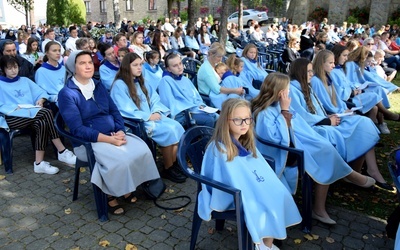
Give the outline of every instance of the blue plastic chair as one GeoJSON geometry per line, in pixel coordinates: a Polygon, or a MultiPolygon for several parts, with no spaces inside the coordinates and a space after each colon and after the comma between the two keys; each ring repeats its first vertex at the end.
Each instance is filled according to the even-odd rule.
{"type": "Polygon", "coordinates": [[[303,232],[307,233],[311,233],[312,223],[312,184],[312,180],[310,176],[305,172],[304,167],[304,152],[298,149],[285,146],[265,140],[256,135],[257,141],[265,145],[287,151],[292,153],[296,155],[297,159],[297,165],[302,181],[301,180],[302,188],[302,218],[303,218],[301,227],[303,232]]]}
{"type": "Polygon", "coordinates": [[[396,154],[399,152],[400,148],[393,149],[389,156],[388,166],[389,172],[396,187],[397,191],[398,202],[399,200],[400,202],[400,182],[398,178],[400,175],[400,162],[396,162],[396,154]]]}
{"type": "Polygon", "coordinates": [[[186,175],[197,182],[197,188],[196,201],[192,224],[192,231],[190,247],[191,250],[195,249],[197,237],[202,221],[198,214],[198,194],[201,190],[201,183],[228,193],[234,196],[235,206],[235,210],[231,210],[222,212],[212,211],[212,218],[216,220],[216,230],[223,230],[225,220],[234,220],[237,222],[238,244],[238,249],[242,250],[247,249],[253,249],[251,238],[248,232],[244,219],[244,215],[241,196],[241,191],[225,184],[200,175],[203,157],[207,145],[213,133],[214,129],[206,126],[197,126],[191,128],[185,132],[180,141],[178,147],[178,154],[177,156],[179,165],[186,175]],[[193,170],[190,169],[187,163],[188,158],[192,164],[193,170]]]}
{"type": "MultiPolygon", "coordinates": [[[[88,166],[90,170],[91,175],[94,168],[96,162],[91,144],[92,143],[74,136],[69,132],[65,130],[65,124],[62,117],[59,112],[55,117],[54,124],[56,128],[60,134],[74,143],[83,145],[86,149],[87,161],[83,161],[77,158],[75,166],[75,174],[73,196],[73,201],[77,200],[79,184],[80,168],[83,167],[88,166]]],[[[97,211],[99,220],[103,222],[108,220],[108,203],[107,196],[99,187],[92,183],[93,188],[97,211]]]]}

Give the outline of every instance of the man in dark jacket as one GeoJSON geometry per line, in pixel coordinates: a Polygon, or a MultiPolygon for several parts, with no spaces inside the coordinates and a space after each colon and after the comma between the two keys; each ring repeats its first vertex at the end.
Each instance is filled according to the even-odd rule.
{"type": "Polygon", "coordinates": [[[33,65],[28,61],[24,58],[18,55],[17,53],[16,46],[14,42],[10,40],[5,40],[0,46],[2,54],[3,55],[8,55],[12,56],[17,57],[19,64],[19,71],[18,75],[20,76],[27,77],[33,81],[34,81],[34,74],[33,65]]]}

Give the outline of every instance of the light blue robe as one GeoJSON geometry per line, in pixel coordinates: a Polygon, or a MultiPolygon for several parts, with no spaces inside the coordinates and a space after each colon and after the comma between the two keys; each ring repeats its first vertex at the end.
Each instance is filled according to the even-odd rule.
{"type": "Polygon", "coordinates": [[[148,136],[158,144],[163,147],[169,146],[178,143],[184,131],[183,127],[176,121],[167,117],[169,109],[162,104],[158,95],[146,82],[145,85],[149,94],[150,103],[148,103],[147,99],[140,87],[139,83],[135,83],[137,91],[141,101],[139,109],[133,101],[129,94],[129,90],[126,84],[120,79],[115,81],[110,93],[111,97],[115,103],[123,117],[143,119],[148,136]],[[149,121],[150,116],[156,112],[161,112],[161,120],[155,121],[149,121]]]}
{"type": "MultiPolygon", "coordinates": [[[[350,61],[345,63],[346,71],[346,76],[349,81],[350,82],[353,89],[356,88],[362,84],[366,82],[371,82],[366,80],[359,67],[358,64],[353,61],[350,61]]],[[[366,92],[373,92],[375,93],[382,98],[382,103],[386,108],[390,108],[390,105],[389,100],[387,95],[387,91],[385,91],[385,89],[380,86],[369,86],[363,90],[366,92]]]]}
{"type": "MultiPolygon", "coordinates": [[[[357,156],[355,159],[369,151],[379,140],[379,131],[371,119],[363,116],[355,115],[341,117],[340,125],[335,127],[341,131],[341,133],[346,140],[346,150],[348,155],[346,158],[347,161],[352,161],[348,154],[357,156]]],[[[320,79],[315,76],[311,78],[311,84],[316,96],[324,109],[334,114],[344,113],[347,108],[346,104],[336,95],[337,107],[332,104],[330,97],[327,92],[320,79]]]]}
{"type": "MultiPolygon", "coordinates": [[[[218,108],[220,111],[222,107],[222,103],[226,100],[232,98],[239,98],[249,100],[249,101],[258,95],[259,91],[252,87],[252,89],[249,89],[249,94],[239,95],[233,93],[229,94],[220,93],[215,95],[212,91],[209,96],[214,107],[218,108]]],[[[244,83],[240,77],[233,75],[231,71],[227,71],[222,77],[221,87],[231,88],[235,88],[244,87],[244,83]]]]}
{"type": "MultiPolygon", "coordinates": [[[[291,108],[292,117],[291,122],[291,129],[288,128],[285,118],[282,113],[278,102],[259,113],[256,122],[256,133],[263,139],[277,143],[285,146],[289,146],[291,140],[295,147],[304,151],[304,164],[305,170],[315,182],[324,185],[328,185],[350,174],[352,170],[335,149],[330,142],[321,136],[310,127],[304,119],[291,108]]],[[[291,168],[285,168],[288,153],[287,151],[276,149],[257,143],[257,146],[261,153],[268,155],[275,158],[275,172],[282,181],[282,174],[291,168]]],[[[293,175],[285,175],[286,183],[293,183],[297,178],[293,175]]],[[[290,186],[292,192],[294,192],[296,187],[290,186]]]]}
{"type": "Polygon", "coordinates": [[[201,66],[197,74],[198,91],[202,94],[208,95],[212,92],[215,94],[219,94],[221,86],[219,85],[220,79],[218,75],[215,71],[213,66],[212,66],[208,60],[205,60],[203,64],[201,66]]]}
{"type": "Polygon", "coordinates": [[[315,130],[321,135],[330,141],[336,148],[339,153],[345,160],[347,162],[353,161],[364,154],[372,148],[379,139],[378,132],[374,125],[373,127],[368,117],[365,124],[368,128],[375,127],[375,132],[369,132],[362,136],[363,131],[357,131],[357,127],[361,127],[361,130],[364,124],[357,118],[358,116],[351,116],[352,117],[356,117],[356,119],[348,119],[350,116],[342,117],[341,122],[338,126],[322,125],[315,125],[319,122],[328,117],[323,109],[321,102],[311,88],[311,100],[316,111],[316,114],[312,114],[308,109],[299,82],[295,80],[291,82],[290,98],[291,96],[291,107],[315,130]]]}
{"type": "Polygon", "coordinates": [[[119,68],[111,64],[111,63],[106,60],[105,60],[101,66],[100,65],[99,71],[101,82],[106,88],[109,92],[110,90],[112,85],[114,81],[116,75],[119,69],[119,68]]]}
{"type": "Polygon", "coordinates": [[[394,249],[396,250],[400,249],[400,224],[399,224],[396,235],[396,237],[394,249]]]}
{"type": "Polygon", "coordinates": [[[197,124],[214,124],[219,117],[217,113],[210,114],[200,110],[200,107],[206,107],[199,93],[191,81],[187,77],[183,76],[178,77],[175,79],[170,75],[165,72],[163,73],[165,74],[159,83],[159,87],[158,87],[160,98],[162,103],[170,109],[172,118],[175,119],[178,114],[185,110],[190,110],[188,111],[192,114],[192,118],[195,120],[197,124]]]}
{"type": "Polygon", "coordinates": [[[367,81],[369,81],[377,83],[389,93],[390,93],[398,89],[399,87],[396,85],[392,83],[385,80],[377,74],[375,70],[364,69],[364,76],[367,81]]]}
{"type": "Polygon", "coordinates": [[[160,66],[158,65],[156,65],[153,69],[147,62],[143,64],[142,70],[142,74],[145,79],[146,83],[147,83],[155,90],[159,89],[158,88],[159,81],[161,80],[163,72],[160,66]]]}
{"type": "MultiPolygon", "coordinates": [[[[248,229],[254,243],[259,243],[265,238],[286,239],[286,227],[297,224],[301,221],[301,217],[292,197],[276,176],[261,154],[257,150],[257,159],[250,154],[241,156],[237,156],[231,161],[227,162],[227,155],[218,151],[214,141],[207,147],[203,160],[201,174],[210,178],[241,190],[245,220],[248,229]]],[[[230,194],[202,185],[202,190],[198,196],[198,214],[204,220],[211,220],[211,211],[224,211],[234,208],[234,199],[230,194]]]]}
{"type": "Polygon", "coordinates": [[[42,64],[42,66],[36,71],[35,76],[35,82],[50,95],[48,101],[53,102],[57,102],[58,98],[58,94],[60,90],[64,87],[66,72],[65,67],[59,64],[56,68],[46,62],[42,64]]]}
{"type": "Polygon", "coordinates": [[[252,61],[244,57],[241,57],[242,61],[244,62],[244,66],[240,76],[247,84],[248,85],[252,85],[253,80],[257,80],[263,82],[266,77],[267,77],[268,73],[263,69],[259,66],[256,60],[252,61]]]}
{"type": "Polygon", "coordinates": [[[28,78],[18,76],[12,79],[7,78],[3,76],[0,76],[0,113],[8,116],[12,116],[30,118],[34,118],[38,112],[42,108],[18,108],[18,104],[27,104],[36,105],[37,101],[43,98],[48,99],[49,97],[45,90],[41,88],[35,83],[28,78]]]}
{"type": "MultiPolygon", "coordinates": [[[[342,101],[347,101],[351,98],[351,94],[353,90],[351,84],[348,80],[342,68],[336,68],[331,71],[330,75],[337,94],[342,101]]],[[[381,101],[382,101],[382,97],[373,92],[364,92],[352,97],[352,102],[358,107],[363,107],[360,111],[364,114],[371,110],[375,106],[381,101]]]]}

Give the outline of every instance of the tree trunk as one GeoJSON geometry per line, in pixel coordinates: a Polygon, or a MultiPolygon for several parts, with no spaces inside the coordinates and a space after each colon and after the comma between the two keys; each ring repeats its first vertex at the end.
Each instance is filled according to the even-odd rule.
{"type": "Polygon", "coordinates": [[[115,26],[118,30],[119,29],[121,24],[120,23],[120,15],[119,0],[113,0],[114,19],[115,26]]]}
{"type": "Polygon", "coordinates": [[[170,19],[171,17],[171,13],[172,7],[174,0],[167,0],[167,15],[170,19]]]}
{"type": "Polygon", "coordinates": [[[25,12],[25,17],[26,25],[28,28],[29,24],[29,13],[28,8],[24,8],[25,12]]]}
{"type": "Polygon", "coordinates": [[[243,30],[243,0],[239,0],[238,21],[238,30],[243,30]]]}
{"type": "Polygon", "coordinates": [[[194,27],[196,18],[195,16],[196,12],[196,5],[195,1],[191,0],[189,0],[188,3],[188,23],[187,28],[192,27],[194,27]]]}
{"type": "Polygon", "coordinates": [[[219,36],[219,42],[225,47],[226,42],[227,38],[227,20],[229,13],[229,6],[230,0],[223,0],[222,3],[221,18],[221,22],[219,36]]]}
{"type": "Polygon", "coordinates": [[[32,8],[29,12],[30,25],[35,24],[35,18],[34,11],[32,8]]]}

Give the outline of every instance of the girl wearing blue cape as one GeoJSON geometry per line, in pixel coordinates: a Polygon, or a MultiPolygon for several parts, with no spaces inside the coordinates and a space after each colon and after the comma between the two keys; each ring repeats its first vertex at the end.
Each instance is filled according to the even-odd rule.
{"type": "MultiPolygon", "coordinates": [[[[301,216],[291,195],[277,177],[256,147],[254,138],[251,112],[249,103],[245,100],[232,98],[224,102],[222,107],[221,116],[217,123],[214,134],[206,150],[202,164],[201,174],[215,180],[241,190],[245,222],[253,241],[257,245],[257,249],[278,249],[273,243],[273,239],[286,239],[286,228],[301,222],[301,216]]],[[[198,196],[198,214],[204,220],[210,220],[212,211],[222,211],[232,209],[234,205],[234,199],[230,194],[214,189],[203,184],[202,189],[198,196]]]]}
{"type": "Polygon", "coordinates": [[[179,183],[183,182],[187,179],[179,170],[176,159],[178,141],[184,132],[183,127],[176,121],[167,117],[169,113],[169,109],[162,104],[156,91],[149,85],[145,81],[142,75],[142,59],[137,53],[128,53],[123,59],[121,65],[111,89],[110,95],[123,117],[132,118],[138,118],[144,120],[146,131],[149,137],[161,146],[162,151],[166,177],[175,182],[179,183]]]}
{"type": "Polygon", "coordinates": [[[216,73],[214,68],[217,64],[221,62],[222,58],[226,52],[224,47],[218,42],[214,42],[210,47],[207,58],[201,66],[198,72],[197,77],[198,85],[198,89],[200,93],[208,96],[212,91],[216,95],[221,94],[219,93],[226,94],[232,94],[243,95],[243,87],[235,88],[229,88],[220,86],[219,84],[221,80],[217,73],[216,73]]]}
{"type": "Polygon", "coordinates": [[[35,131],[35,161],[33,164],[35,173],[55,174],[59,172],[58,168],[53,166],[48,162],[44,161],[45,151],[49,137],[58,151],[58,160],[62,161],[68,164],[75,164],[76,160],[75,155],[66,148],[61,141],[53,123],[53,114],[49,109],[43,108],[43,104],[49,97],[47,93],[35,83],[28,78],[18,76],[19,68],[19,63],[17,58],[13,56],[5,55],[0,58],[0,67],[3,75],[0,78],[0,113],[4,114],[6,125],[3,121],[2,127],[7,127],[11,129],[22,129],[32,127],[35,131]]]}
{"type": "Polygon", "coordinates": [[[242,59],[244,63],[243,71],[241,72],[240,76],[247,84],[252,86],[253,81],[258,81],[262,83],[267,76],[268,74],[260,65],[257,61],[258,57],[258,51],[257,47],[253,44],[247,44],[242,53],[242,59]]]}
{"type": "MultiPolygon", "coordinates": [[[[225,63],[220,62],[215,66],[215,70],[222,80],[220,84],[221,87],[232,88],[239,88],[243,87],[242,80],[231,71],[225,63]]],[[[222,107],[222,103],[226,100],[232,98],[239,98],[249,100],[253,99],[247,94],[246,93],[245,89],[244,88],[241,95],[239,95],[234,93],[226,94],[220,93],[215,95],[212,91],[209,96],[214,107],[218,108],[220,111],[222,107]]],[[[241,62],[240,58],[238,60],[241,62]]]]}
{"type": "Polygon", "coordinates": [[[112,83],[114,82],[114,79],[119,69],[120,65],[120,64],[115,54],[114,49],[111,45],[107,44],[100,44],[99,46],[99,50],[101,54],[104,58],[99,69],[99,71],[101,82],[106,88],[109,92],[110,91],[112,83]]]}
{"type": "Polygon", "coordinates": [[[171,117],[176,120],[184,126],[190,126],[186,123],[185,110],[189,111],[191,117],[197,125],[203,125],[211,127],[214,127],[215,123],[218,118],[218,114],[214,113],[208,113],[202,110],[202,109],[206,107],[199,93],[191,81],[187,77],[183,76],[183,65],[179,55],[171,53],[165,59],[165,63],[166,69],[163,73],[163,77],[160,82],[158,88],[161,101],[164,105],[170,109],[171,117]]]}
{"type": "Polygon", "coordinates": [[[349,101],[353,103],[358,107],[362,107],[361,112],[369,117],[378,127],[382,134],[386,134],[390,133],[386,125],[383,121],[384,116],[392,119],[393,120],[398,120],[400,115],[390,112],[382,103],[382,97],[374,92],[364,92],[356,88],[352,87],[352,85],[347,78],[345,73],[343,69],[343,66],[347,60],[349,52],[345,46],[337,45],[331,50],[334,54],[335,58],[335,68],[331,71],[330,76],[335,87],[337,93],[341,100],[345,101],[349,101]],[[377,116],[377,112],[379,112],[377,116]]]}
{"type": "Polygon", "coordinates": [[[357,115],[349,115],[339,118],[337,114],[345,114],[351,112],[337,94],[334,86],[330,77],[330,73],[334,67],[334,56],[332,52],[328,50],[323,50],[314,59],[313,67],[315,74],[311,80],[311,86],[319,101],[323,109],[328,113],[333,114],[339,126],[337,126],[344,138],[348,138],[351,137],[352,139],[346,141],[346,151],[357,150],[359,154],[357,158],[365,154],[368,174],[374,178],[377,182],[376,184],[380,187],[391,190],[394,188],[386,182],[380,173],[376,161],[374,146],[379,139],[379,131],[371,119],[357,115]]]}
{"type": "Polygon", "coordinates": [[[144,55],[145,61],[143,65],[143,71],[142,73],[146,83],[150,85],[155,90],[159,89],[158,88],[159,81],[160,81],[162,77],[163,71],[159,65],[160,57],[160,55],[158,51],[152,50],[153,51],[145,52],[144,55]]]}
{"type": "Polygon", "coordinates": [[[64,66],[59,64],[58,62],[61,56],[61,48],[60,44],[54,41],[51,41],[46,44],[45,49],[45,54],[44,62],[40,68],[36,71],[35,76],[35,82],[43,89],[48,93],[50,102],[57,102],[58,98],[58,93],[63,87],[65,82],[65,78],[66,72],[64,66]]]}
{"type": "Polygon", "coordinates": [[[343,69],[346,74],[347,79],[349,80],[353,88],[359,88],[363,84],[369,85],[363,90],[366,92],[374,92],[379,95],[382,99],[383,106],[390,109],[390,104],[388,99],[387,94],[394,91],[399,87],[391,83],[384,80],[378,76],[380,79],[375,80],[371,77],[371,73],[365,70],[365,62],[368,56],[369,50],[364,46],[362,46],[351,52],[348,56],[348,61],[344,64],[343,69]]]}
{"type": "MultiPolygon", "coordinates": [[[[262,84],[259,95],[252,102],[252,109],[254,117],[256,121],[256,134],[263,139],[277,143],[286,146],[298,148],[304,151],[304,158],[305,170],[316,183],[315,201],[312,216],[315,219],[327,224],[337,224],[330,217],[327,212],[325,206],[329,185],[340,179],[346,177],[353,182],[362,187],[371,187],[375,182],[372,178],[364,176],[352,170],[350,166],[346,163],[334,148],[329,141],[321,136],[311,128],[301,116],[297,114],[294,108],[290,106],[291,100],[289,96],[289,84],[290,80],[288,76],[281,73],[270,73],[262,84]]],[[[295,194],[298,177],[297,174],[297,168],[286,168],[286,165],[293,165],[291,157],[286,151],[256,143],[261,153],[275,158],[275,171],[277,176],[288,189],[295,194]]]]}

